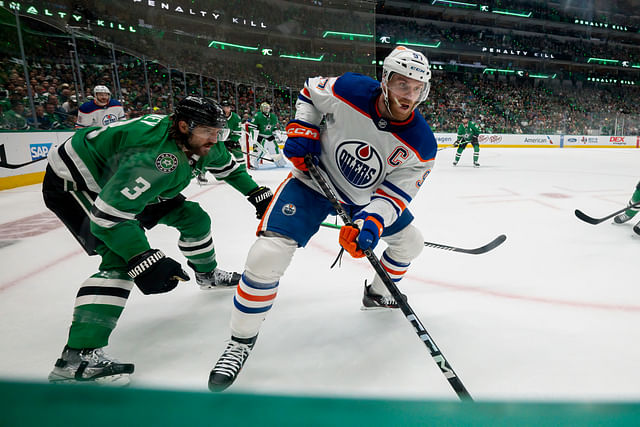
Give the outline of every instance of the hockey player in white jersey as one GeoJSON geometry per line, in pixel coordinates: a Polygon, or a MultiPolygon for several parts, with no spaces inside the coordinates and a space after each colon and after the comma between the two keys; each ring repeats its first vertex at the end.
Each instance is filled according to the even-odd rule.
{"type": "MultiPolygon", "coordinates": [[[[435,138],[425,119],[414,109],[428,97],[431,74],[428,61],[423,54],[401,46],[393,50],[384,62],[381,82],[360,74],[348,73],[336,78],[309,77],[298,97],[295,117],[287,126],[288,137],[283,150],[295,167],[276,192],[258,228],[258,238],[249,251],[242,277],[235,294],[231,322],[231,340],[210,374],[209,389],[220,392],[232,384],[254,345],[261,325],[277,294],[279,280],[288,266],[296,249],[305,246],[328,214],[335,214],[334,209],[309,175],[303,158],[310,153],[358,227],[341,227],[339,244],[354,257],[362,257],[366,249],[373,250],[381,238],[388,246],[379,260],[395,283],[400,281],[411,263],[421,252],[424,246],[422,234],[412,223],[413,216],[407,208],[432,169],[437,149],[435,138]],[[324,129],[319,128],[324,118],[324,129]]],[[[369,286],[364,285],[363,308],[398,308],[397,303],[377,275],[369,286]]]]}
{"type": "Polygon", "coordinates": [[[94,99],[86,102],[81,105],[78,110],[78,115],[76,128],[94,126],[106,126],[117,121],[125,120],[125,113],[121,103],[117,100],[111,98],[110,90],[105,85],[97,85],[94,89],[94,99]]]}

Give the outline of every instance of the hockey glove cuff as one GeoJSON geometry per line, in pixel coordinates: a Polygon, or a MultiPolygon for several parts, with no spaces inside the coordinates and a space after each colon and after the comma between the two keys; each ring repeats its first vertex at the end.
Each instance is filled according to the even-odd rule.
{"type": "Polygon", "coordinates": [[[128,274],[131,278],[145,295],[152,294],[167,293],[176,287],[179,281],[186,281],[190,280],[188,274],[184,271],[179,263],[172,259],[165,256],[162,251],[155,249],[150,249],[134,257],[128,263],[128,274]]]}
{"type": "Polygon", "coordinates": [[[273,193],[269,188],[264,186],[260,186],[251,191],[247,196],[247,200],[255,207],[256,211],[256,215],[257,219],[261,219],[266,211],[273,197],[273,193]]]}
{"type": "Polygon", "coordinates": [[[342,247],[352,256],[356,258],[364,257],[364,250],[373,250],[377,244],[384,228],[382,219],[379,215],[362,212],[354,217],[354,225],[357,227],[349,226],[342,227],[340,231],[339,242],[342,247]]]}
{"type": "Polygon", "coordinates": [[[306,172],[308,169],[304,162],[305,155],[310,154],[316,159],[321,153],[320,136],[320,131],[318,126],[302,121],[293,119],[286,127],[287,137],[283,150],[284,155],[291,160],[292,164],[298,169],[306,172]]]}

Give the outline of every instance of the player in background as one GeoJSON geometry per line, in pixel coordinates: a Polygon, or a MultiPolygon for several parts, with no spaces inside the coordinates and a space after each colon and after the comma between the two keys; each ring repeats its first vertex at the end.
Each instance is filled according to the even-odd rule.
{"type": "Polygon", "coordinates": [[[99,254],[102,260],[98,271],[82,283],[77,294],[67,344],[49,376],[51,382],[93,381],[127,384],[134,364],[118,362],[102,352],[123,310],[134,284],[145,294],[169,293],[181,281],[189,281],[189,276],[175,260],[165,256],[161,250],[151,248],[144,231],[161,223],[179,230],[178,246],[195,273],[196,282],[202,288],[231,288],[237,285],[241,275],[219,269],[211,232],[211,219],[198,203],[187,200],[180,192],[187,186],[194,175],[206,169],[245,195],[254,206],[258,217],[263,216],[271,197],[270,189],[259,186],[234,160],[221,142],[228,135],[221,107],[215,101],[205,98],[187,97],[179,103],[174,114],[170,116],[152,114],[102,127],[78,129],[72,138],[50,152],[43,185],[44,202],[61,220],[89,255],[99,254]]]}
{"type": "Polygon", "coordinates": [[[479,128],[475,122],[469,120],[466,112],[458,129],[458,134],[456,142],[453,144],[457,149],[453,166],[457,165],[464,150],[469,143],[471,143],[474,151],[473,160],[474,167],[479,167],[479,146],[478,137],[481,132],[479,128]]]}
{"type": "Polygon", "coordinates": [[[81,104],[78,110],[78,115],[76,127],[103,126],[125,119],[125,112],[120,102],[115,99],[111,99],[111,94],[108,88],[102,85],[98,85],[94,87],[94,99],[81,104]]]}
{"type": "MultiPolygon", "coordinates": [[[[224,141],[226,147],[240,167],[246,169],[244,155],[242,152],[239,140],[242,134],[240,117],[236,113],[231,110],[231,102],[225,100],[220,103],[224,112],[224,116],[227,122],[227,128],[231,131],[228,139],[224,141]]],[[[198,175],[197,179],[199,183],[204,184],[209,183],[204,173],[198,175]]]]}
{"type": "MultiPolygon", "coordinates": [[[[631,207],[624,212],[618,215],[614,218],[614,222],[618,224],[624,223],[630,220],[637,214],[640,209],[638,208],[631,208],[631,207]]],[[[631,198],[628,203],[629,206],[640,202],[640,181],[636,184],[636,188],[631,198]]],[[[640,221],[634,226],[633,230],[636,234],[640,235],[640,221]]]]}
{"type": "Polygon", "coordinates": [[[250,123],[258,129],[258,136],[257,141],[259,146],[253,148],[257,153],[256,166],[262,157],[267,153],[272,157],[276,164],[283,165],[286,163],[282,157],[277,139],[275,137],[274,132],[280,128],[278,117],[275,113],[271,112],[271,105],[265,101],[260,104],[260,110],[255,114],[250,123]]]}
{"type": "MultiPolygon", "coordinates": [[[[437,149],[435,138],[425,119],[414,109],[428,97],[431,73],[426,56],[400,45],[384,61],[382,77],[380,82],[364,75],[348,73],[336,78],[310,77],[297,97],[295,118],[287,126],[287,139],[283,151],[294,165],[293,171],[280,186],[258,228],[258,237],[248,253],[242,278],[235,294],[231,320],[231,340],[210,374],[208,387],[213,391],[222,391],[234,381],[253,347],[262,323],[275,300],[280,280],[298,247],[304,247],[329,214],[335,214],[333,207],[309,175],[303,158],[310,153],[358,227],[342,226],[338,242],[352,257],[363,257],[366,249],[373,250],[382,238],[388,245],[379,261],[395,282],[399,282],[424,247],[422,234],[412,223],[413,217],[408,207],[432,169],[437,149]],[[321,131],[320,126],[323,119],[326,127],[321,131]]],[[[370,285],[365,284],[362,302],[364,308],[398,308],[397,304],[377,274],[370,285]]]]}

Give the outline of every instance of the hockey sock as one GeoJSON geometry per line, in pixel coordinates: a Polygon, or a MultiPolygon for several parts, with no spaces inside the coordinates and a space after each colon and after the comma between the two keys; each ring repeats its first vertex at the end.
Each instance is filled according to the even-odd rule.
{"type": "Polygon", "coordinates": [[[257,335],[261,325],[267,313],[271,308],[277,294],[278,282],[272,283],[263,283],[251,280],[244,273],[234,296],[234,306],[232,310],[231,323],[231,328],[232,336],[243,338],[249,338],[257,335]]]}
{"type": "Polygon", "coordinates": [[[194,268],[197,272],[208,272],[212,271],[217,267],[217,263],[214,244],[210,232],[205,237],[197,238],[191,238],[181,237],[177,244],[185,257],[193,264],[194,268]]]}
{"type": "MultiPolygon", "coordinates": [[[[381,266],[386,270],[393,282],[397,284],[403,277],[410,265],[410,263],[402,263],[392,259],[385,251],[380,259],[381,266]]],[[[378,275],[376,275],[372,283],[371,288],[374,293],[387,296],[390,294],[386,287],[378,275]]]]}
{"type": "Polygon", "coordinates": [[[97,348],[106,346],[110,335],[116,324],[123,310],[133,285],[133,283],[125,273],[116,271],[101,271],[88,278],[81,286],[77,294],[76,298],[72,324],[70,330],[67,344],[72,348],[97,348]]]}

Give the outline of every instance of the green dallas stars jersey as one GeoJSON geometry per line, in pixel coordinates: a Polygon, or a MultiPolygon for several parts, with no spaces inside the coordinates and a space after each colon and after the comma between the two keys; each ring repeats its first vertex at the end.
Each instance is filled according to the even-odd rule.
{"type": "Polygon", "coordinates": [[[272,135],[274,131],[278,128],[278,119],[274,113],[270,113],[267,117],[259,110],[254,116],[251,123],[257,126],[259,134],[259,136],[268,137],[272,135]]]}
{"type": "Polygon", "coordinates": [[[97,194],[92,206],[87,206],[91,223],[91,232],[122,258],[127,260],[151,248],[143,231],[135,217],[148,205],[177,196],[189,183],[192,177],[202,171],[209,170],[218,179],[224,180],[245,195],[258,186],[255,182],[232,158],[222,143],[214,144],[207,157],[188,159],[186,155],[169,136],[171,121],[168,116],[151,114],[127,121],[116,122],[104,127],[94,127],[78,130],[70,140],[53,149],[48,156],[49,164],[55,173],[65,181],[65,187],[70,191],[90,191],[97,194]]]}
{"type": "Polygon", "coordinates": [[[458,136],[458,140],[463,143],[471,143],[473,139],[473,136],[478,136],[481,132],[477,125],[473,121],[469,121],[465,128],[464,124],[460,124],[457,132],[458,136]]]}
{"type": "Polygon", "coordinates": [[[227,141],[238,142],[242,133],[241,128],[241,120],[238,114],[231,112],[230,116],[226,118],[227,122],[227,126],[230,130],[230,135],[227,141]]]}

